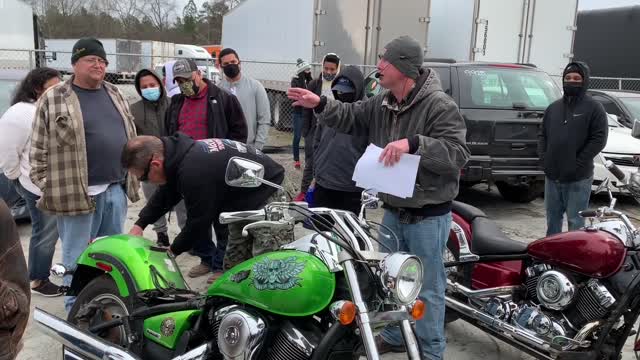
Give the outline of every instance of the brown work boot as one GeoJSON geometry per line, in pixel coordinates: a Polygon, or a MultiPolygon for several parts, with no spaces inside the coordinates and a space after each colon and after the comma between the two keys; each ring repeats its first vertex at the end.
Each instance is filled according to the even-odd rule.
{"type": "Polygon", "coordinates": [[[200,263],[199,265],[192,267],[188,273],[188,276],[192,278],[196,278],[207,274],[211,272],[211,270],[208,265],[200,263]]]}
{"type": "Polygon", "coordinates": [[[404,345],[396,346],[388,343],[383,339],[381,335],[377,335],[375,338],[375,343],[379,354],[381,355],[387,353],[402,353],[406,352],[404,345]]]}

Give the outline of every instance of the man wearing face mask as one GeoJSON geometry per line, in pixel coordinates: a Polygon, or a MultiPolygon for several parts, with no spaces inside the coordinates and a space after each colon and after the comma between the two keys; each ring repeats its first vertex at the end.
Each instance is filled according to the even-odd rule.
{"type": "Polygon", "coordinates": [[[241,105],[247,124],[248,131],[247,144],[255,147],[256,149],[261,150],[267,141],[269,129],[271,124],[271,115],[269,102],[265,88],[260,82],[241,73],[241,65],[239,57],[236,51],[229,48],[224,48],[219,55],[219,63],[225,75],[220,84],[222,88],[230,92],[237,97],[241,105]]]}
{"type": "MultiPolygon", "coordinates": [[[[314,195],[314,206],[346,210],[358,214],[361,206],[361,195],[362,189],[357,187],[352,179],[356,163],[365,151],[369,143],[367,134],[356,136],[341,133],[334,129],[318,122],[313,147],[313,168],[316,185],[314,195]]],[[[332,93],[335,99],[344,103],[352,103],[364,99],[364,77],[361,71],[355,66],[350,66],[343,69],[333,83],[332,93]]]]}
{"type": "MultiPolygon", "coordinates": [[[[173,96],[167,114],[167,136],[173,136],[179,131],[195,140],[211,138],[219,138],[233,140],[246,143],[248,134],[246,121],[240,104],[236,96],[218,87],[207,79],[203,78],[194,61],[187,59],[179,59],[173,65],[173,79],[167,78],[167,82],[173,81],[179,84],[181,94],[173,96]]],[[[204,250],[212,248],[206,244],[198,244],[194,247],[193,254],[201,258],[201,263],[190,270],[187,275],[193,278],[205,275],[212,271],[221,270],[227,241],[228,233],[227,227],[219,224],[214,225],[217,246],[213,254],[204,250]]],[[[183,200],[175,207],[180,228],[184,228],[187,216],[183,200]]],[[[212,239],[202,239],[202,241],[212,241],[212,239]]]]}
{"type": "Polygon", "coordinates": [[[589,83],[589,68],[584,62],[571,62],[565,69],[563,75],[563,84],[564,96],[549,106],[545,113],[539,138],[538,151],[546,176],[545,187],[545,204],[547,219],[547,236],[562,232],[563,215],[567,213],[569,231],[584,227],[584,220],[578,213],[588,208],[593,179],[594,159],[605,147],[608,135],[608,123],[606,113],[602,105],[586,94],[589,83]]]}
{"type": "MultiPolygon", "coordinates": [[[[301,184],[300,193],[296,196],[295,201],[304,201],[304,197],[312,182],[313,178],[313,143],[315,135],[316,125],[316,118],[312,111],[305,111],[302,131],[302,135],[305,141],[305,165],[301,184]]],[[[311,81],[306,89],[319,96],[325,96],[326,98],[333,99],[332,84],[340,70],[340,58],[334,53],[328,53],[323,59],[322,65],[323,69],[320,77],[311,81]]]]}
{"type": "MultiPolygon", "coordinates": [[[[135,87],[138,93],[142,97],[140,101],[131,104],[130,109],[134,119],[137,135],[146,135],[159,137],[166,136],[166,130],[164,124],[164,117],[169,104],[169,100],[161,80],[152,70],[147,69],[143,69],[136,74],[135,81],[135,87]]],[[[167,232],[167,220],[165,216],[161,216],[154,224],[153,228],[157,235],[157,242],[159,246],[169,247],[169,240],[167,232]]],[[[142,188],[146,199],[149,200],[157,189],[157,186],[149,182],[142,182],[142,188]]]]}

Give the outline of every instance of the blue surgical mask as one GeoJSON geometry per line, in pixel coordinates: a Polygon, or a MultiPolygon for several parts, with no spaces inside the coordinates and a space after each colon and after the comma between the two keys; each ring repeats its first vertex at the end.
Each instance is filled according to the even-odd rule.
{"type": "Polygon", "coordinates": [[[161,91],[159,87],[154,87],[156,88],[150,88],[142,89],[141,92],[143,98],[149,101],[155,102],[159,99],[161,95],[161,91]]]}

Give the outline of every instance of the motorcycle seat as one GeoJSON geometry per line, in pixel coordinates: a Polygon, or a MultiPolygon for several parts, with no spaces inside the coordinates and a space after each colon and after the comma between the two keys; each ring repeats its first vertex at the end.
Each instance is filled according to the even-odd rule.
{"type": "Polygon", "coordinates": [[[487,216],[483,211],[471,205],[462,202],[456,201],[452,201],[452,211],[457,214],[470,224],[474,221],[473,220],[479,217],[482,217],[486,218],[487,216]]]}
{"type": "Polygon", "coordinates": [[[479,255],[515,255],[527,253],[528,244],[510,238],[502,232],[495,222],[485,217],[476,217],[472,223],[472,234],[471,249],[474,254],[479,255]]]}

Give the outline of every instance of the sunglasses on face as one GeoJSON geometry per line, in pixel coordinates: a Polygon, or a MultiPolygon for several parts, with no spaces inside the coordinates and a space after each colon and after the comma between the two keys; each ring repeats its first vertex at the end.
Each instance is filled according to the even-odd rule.
{"type": "Polygon", "coordinates": [[[148,181],[149,171],[150,173],[151,168],[151,164],[153,160],[153,156],[152,156],[149,161],[142,176],[139,177],[139,181],[144,182],[148,181]]]}

